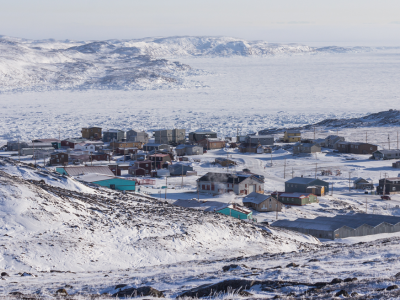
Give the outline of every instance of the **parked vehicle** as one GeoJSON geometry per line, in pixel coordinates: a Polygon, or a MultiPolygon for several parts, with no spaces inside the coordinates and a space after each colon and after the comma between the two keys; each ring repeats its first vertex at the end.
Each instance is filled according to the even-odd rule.
{"type": "Polygon", "coordinates": [[[382,198],[380,199],[385,200],[391,200],[390,196],[385,195],[380,197],[382,198]]]}

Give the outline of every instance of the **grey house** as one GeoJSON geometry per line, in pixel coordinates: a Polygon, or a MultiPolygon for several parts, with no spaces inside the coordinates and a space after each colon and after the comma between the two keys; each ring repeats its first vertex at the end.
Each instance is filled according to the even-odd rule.
{"type": "Polygon", "coordinates": [[[200,131],[196,132],[193,132],[189,133],[189,141],[192,143],[197,143],[202,140],[208,138],[217,138],[217,134],[216,132],[208,131],[200,131]]]}
{"type": "Polygon", "coordinates": [[[396,149],[397,150],[380,150],[376,151],[372,154],[374,158],[375,159],[379,160],[381,159],[385,160],[394,159],[399,159],[400,157],[400,150],[396,149]]]}
{"type": "Polygon", "coordinates": [[[170,146],[166,144],[150,143],[146,143],[148,144],[143,145],[143,151],[154,151],[165,150],[170,151],[170,146]]]}
{"type": "Polygon", "coordinates": [[[217,173],[209,172],[197,180],[198,186],[198,191],[205,193],[220,194],[232,192],[238,195],[245,195],[249,194],[253,192],[264,193],[264,177],[260,175],[252,174],[239,174],[221,173],[217,173]]]}
{"type": "Polygon", "coordinates": [[[103,139],[102,137],[103,142],[118,142],[123,140],[124,138],[125,140],[125,132],[121,130],[115,129],[109,129],[105,131],[103,131],[103,139]]]}
{"type": "Polygon", "coordinates": [[[353,183],[355,189],[374,189],[374,185],[370,182],[366,180],[363,178],[357,178],[353,183]]]}
{"type": "Polygon", "coordinates": [[[176,147],[175,150],[178,156],[191,155],[202,155],[204,152],[204,150],[202,146],[194,145],[185,145],[181,144],[176,147]]]}
{"type": "Polygon", "coordinates": [[[131,129],[132,130],[127,131],[126,134],[126,141],[131,142],[140,142],[145,144],[148,143],[149,139],[149,135],[144,131],[139,131],[131,129]]]}
{"type": "Polygon", "coordinates": [[[325,141],[324,146],[328,148],[335,149],[336,147],[335,145],[336,143],[341,141],[345,141],[345,138],[341,136],[333,135],[329,135],[329,136],[325,138],[325,141]]]}
{"type": "Polygon", "coordinates": [[[307,189],[308,187],[317,186],[323,186],[324,188],[324,192],[325,194],[329,192],[329,183],[325,181],[319,179],[309,178],[299,177],[295,177],[285,182],[285,192],[288,193],[307,193],[307,189]]]}
{"type": "Polygon", "coordinates": [[[246,138],[246,143],[257,145],[267,146],[268,145],[274,145],[274,137],[271,135],[248,135],[246,138]]]}
{"type": "Polygon", "coordinates": [[[313,143],[296,143],[293,147],[293,154],[310,153],[308,154],[314,153],[321,152],[321,146],[317,144],[313,143]]]}
{"type": "Polygon", "coordinates": [[[362,236],[385,233],[392,233],[400,231],[400,217],[384,215],[366,214],[354,214],[352,215],[338,215],[332,218],[330,217],[318,217],[314,219],[306,219],[300,218],[294,221],[282,220],[277,221],[271,224],[271,226],[283,228],[303,233],[312,235],[318,238],[329,239],[333,240],[339,238],[345,238],[349,237],[362,236]]]}
{"type": "Polygon", "coordinates": [[[7,151],[17,151],[23,148],[29,148],[27,142],[10,141],[8,142],[7,143],[7,151]]]}
{"type": "Polygon", "coordinates": [[[271,195],[267,195],[254,192],[253,192],[248,195],[242,199],[243,205],[261,212],[268,211],[281,211],[283,204],[271,195]]]}
{"type": "Polygon", "coordinates": [[[192,171],[195,170],[191,166],[183,164],[172,164],[174,165],[170,165],[168,168],[169,171],[171,176],[177,176],[186,175],[188,171],[192,171]]]}
{"type": "Polygon", "coordinates": [[[155,131],[154,135],[155,139],[155,143],[164,144],[178,144],[185,143],[186,135],[186,130],[184,129],[174,129],[170,130],[161,130],[155,131]]]}

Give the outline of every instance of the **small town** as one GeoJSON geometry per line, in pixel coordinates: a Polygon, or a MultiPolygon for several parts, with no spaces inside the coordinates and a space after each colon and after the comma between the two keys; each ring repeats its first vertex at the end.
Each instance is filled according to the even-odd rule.
{"type": "Polygon", "coordinates": [[[400,149],[385,150],[367,142],[352,142],[339,135],[329,135],[324,138],[304,138],[301,131],[296,129],[284,130],[282,134],[268,135],[262,132],[234,137],[220,137],[213,131],[197,131],[187,133],[185,129],[168,129],[149,132],[133,130],[103,129],[99,127],[83,127],[80,136],[63,139],[47,138],[24,141],[11,141],[2,147],[1,157],[10,159],[14,162],[57,173],[88,185],[119,191],[123,193],[140,193],[168,201],[175,205],[223,214],[249,222],[271,225],[312,235],[318,238],[328,239],[396,232],[400,217],[378,215],[379,207],[368,210],[368,198],[390,206],[397,207],[400,200],[393,196],[400,193],[400,177],[389,177],[387,172],[379,172],[379,181],[356,176],[338,165],[331,167],[322,157],[349,155],[345,160],[351,162],[358,159],[380,162],[394,170],[400,169],[400,149]],[[307,211],[313,211],[313,205],[321,201],[336,202],[334,196],[346,193],[354,193],[355,200],[366,196],[365,212],[355,208],[358,216],[319,216],[315,218],[301,218],[302,212],[290,215],[291,207],[311,206],[307,211]],[[292,167],[294,161],[304,161],[300,166],[292,167]],[[323,229],[327,224],[332,224],[328,229],[323,229]],[[270,170],[274,170],[274,179],[270,170]]]}

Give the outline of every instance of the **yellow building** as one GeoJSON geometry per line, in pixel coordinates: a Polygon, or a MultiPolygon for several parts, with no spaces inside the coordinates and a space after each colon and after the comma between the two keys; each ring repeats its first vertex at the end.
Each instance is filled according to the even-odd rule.
{"type": "Polygon", "coordinates": [[[300,142],[301,140],[301,134],[299,130],[288,130],[284,132],[283,142],[287,143],[300,142]]]}

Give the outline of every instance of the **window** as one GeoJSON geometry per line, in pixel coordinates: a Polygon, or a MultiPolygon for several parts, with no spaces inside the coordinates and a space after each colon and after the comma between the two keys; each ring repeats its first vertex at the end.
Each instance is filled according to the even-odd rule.
{"type": "Polygon", "coordinates": [[[392,190],[395,191],[396,191],[396,187],[392,187],[392,190]]]}
{"type": "Polygon", "coordinates": [[[245,184],[245,188],[247,188],[247,184],[245,184]]]}

